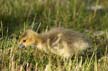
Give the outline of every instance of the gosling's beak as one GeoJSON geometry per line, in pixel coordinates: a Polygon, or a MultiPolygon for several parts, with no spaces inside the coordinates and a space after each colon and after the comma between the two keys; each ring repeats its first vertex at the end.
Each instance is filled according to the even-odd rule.
{"type": "Polygon", "coordinates": [[[22,43],[21,45],[20,43],[19,48],[24,48],[25,47],[22,43]]]}

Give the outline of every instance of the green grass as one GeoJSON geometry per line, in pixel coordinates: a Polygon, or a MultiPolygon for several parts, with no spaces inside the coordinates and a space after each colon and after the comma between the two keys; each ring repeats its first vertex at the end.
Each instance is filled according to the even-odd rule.
{"type": "Polygon", "coordinates": [[[105,5],[105,9],[102,11],[96,11],[98,12],[92,11],[87,11],[86,8],[87,7],[89,3],[87,3],[83,0],[0,0],[0,71],[46,71],[44,70],[49,71],[108,71],[108,49],[107,51],[108,45],[108,19],[108,14],[106,8],[107,10],[108,1],[106,0],[103,1],[103,2],[100,0],[95,0],[89,4],[93,5],[92,4],[98,5],[99,4],[105,5]],[[18,40],[15,38],[19,36],[19,33],[28,28],[33,28],[33,29],[38,31],[39,32],[45,31],[45,29],[49,29],[53,27],[57,27],[59,26],[63,26],[61,27],[69,28],[82,32],[86,32],[86,35],[91,37],[92,43],[93,43],[92,47],[93,47],[92,53],[86,53],[85,56],[81,56],[67,60],[53,54],[47,54],[35,48],[19,49],[18,46],[18,40]],[[98,36],[94,36],[93,33],[97,31],[101,31],[106,32],[105,34],[98,36]],[[90,56],[86,56],[90,54],[90,56]],[[89,30],[88,31],[88,32],[85,31],[89,30]]]}
{"type": "MultiPolygon", "coordinates": [[[[86,54],[84,56],[80,56],[72,59],[67,60],[58,56],[57,56],[53,54],[47,54],[43,52],[38,50],[39,49],[34,48],[30,47],[32,48],[20,49],[18,48],[17,41],[15,38],[11,39],[7,38],[0,40],[1,45],[0,52],[0,70],[3,71],[19,71],[17,70],[24,71],[26,68],[26,71],[28,70],[31,71],[36,71],[34,70],[42,71],[46,71],[44,70],[49,71],[76,71],[74,70],[83,71],[107,71],[108,69],[108,57],[106,55],[105,48],[103,52],[101,50],[100,53],[103,53],[105,54],[102,54],[102,58],[99,59],[97,55],[97,49],[95,52],[93,49],[93,52],[90,57],[87,57],[86,54]]],[[[98,47],[99,47],[104,45],[105,44],[100,44],[98,47]]],[[[95,43],[94,46],[95,47],[96,47],[98,46],[95,46],[95,43]]]]}

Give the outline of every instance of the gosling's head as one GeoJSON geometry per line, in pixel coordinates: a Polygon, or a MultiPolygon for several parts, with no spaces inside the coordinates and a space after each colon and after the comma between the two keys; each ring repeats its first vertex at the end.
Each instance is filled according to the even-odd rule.
{"type": "Polygon", "coordinates": [[[28,30],[24,32],[21,36],[19,40],[19,48],[22,48],[30,46],[36,45],[41,42],[41,40],[39,36],[40,35],[35,32],[31,30],[28,30]]]}

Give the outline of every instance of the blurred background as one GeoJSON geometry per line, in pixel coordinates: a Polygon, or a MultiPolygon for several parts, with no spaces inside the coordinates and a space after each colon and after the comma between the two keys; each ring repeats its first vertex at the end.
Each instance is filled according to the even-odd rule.
{"type": "Polygon", "coordinates": [[[0,37],[5,36],[10,36],[14,34],[18,34],[19,32],[28,28],[31,28],[35,30],[35,31],[38,30],[38,32],[43,30],[52,28],[53,27],[62,27],[71,28],[75,30],[82,31],[88,30],[91,31],[97,31],[104,30],[108,29],[108,0],[0,0],[0,37]]]}

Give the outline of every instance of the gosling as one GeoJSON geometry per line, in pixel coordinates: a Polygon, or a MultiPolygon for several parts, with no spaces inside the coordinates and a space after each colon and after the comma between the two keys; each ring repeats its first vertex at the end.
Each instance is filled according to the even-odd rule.
{"type": "Polygon", "coordinates": [[[72,57],[74,55],[78,55],[80,54],[85,50],[90,47],[90,43],[88,38],[83,34],[72,30],[72,29],[56,28],[51,29],[50,31],[41,33],[42,34],[39,34],[32,30],[28,30],[24,32],[19,40],[19,47],[21,48],[25,47],[34,46],[38,48],[40,50],[42,50],[46,52],[50,52],[63,57],[68,58],[72,57]]]}

